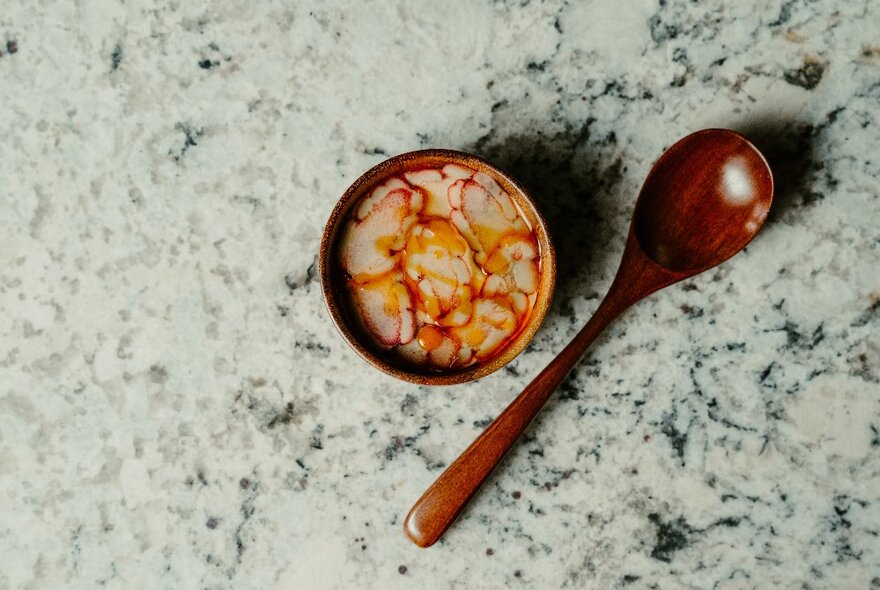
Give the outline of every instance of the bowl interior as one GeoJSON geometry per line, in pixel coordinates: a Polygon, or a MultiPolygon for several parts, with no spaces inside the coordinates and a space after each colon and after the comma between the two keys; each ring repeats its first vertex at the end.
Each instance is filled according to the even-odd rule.
{"type": "Polygon", "coordinates": [[[348,188],[332,212],[323,235],[319,257],[319,271],[324,298],[332,319],[342,336],[357,353],[371,364],[390,375],[414,383],[426,385],[443,385],[467,382],[489,374],[502,367],[520,353],[531,340],[542,323],[550,304],[555,283],[556,264],[554,251],[545,221],[525,189],[508,175],[488,162],[474,155],[450,150],[431,149],[405,153],[385,161],[367,171],[348,188]],[[540,275],[535,305],[525,324],[508,344],[489,359],[467,367],[440,371],[407,366],[383,355],[375,349],[353,320],[347,301],[346,277],[336,254],[337,238],[350,210],[372,188],[386,179],[412,169],[441,167],[450,163],[456,163],[492,176],[511,197],[535,233],[540,255],[540,275]]]}

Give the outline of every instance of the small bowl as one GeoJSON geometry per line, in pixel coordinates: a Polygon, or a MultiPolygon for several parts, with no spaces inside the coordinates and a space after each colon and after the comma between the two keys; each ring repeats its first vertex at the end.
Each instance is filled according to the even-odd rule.
{"type": "Polygon", "coordinates": [[[523,186],[492,164],[478,157],[467,153],[442,149],[429,149],[404,153],[379,163],[361,176],[347,189],[331,213],[322,237],[318,261],[322,292],[330,315],[337,329],[349,345],[365,360],[382,371],[400,379],[421,385],[446,385],[464,383],[483,377],[501,368],[519,354],[530,342],[543,322],[550,304],[555,284],[556,270],[555,252],[551,242],[546,223],[533,200],[523,186]],[[367,192],[386,179],[412,169],[421,168],[439,168],[452,162],[487,174],[496,180],[515,202],[534,232],[539,246],[540,264],[540,278],[534,307],[527,321],[512,341],[490,358],[470,366],[442,371],[410,367],[395,363],[377,353],[349,316],[350,312],[346,304],[345,275],[336,256],[337,235],[350,210],[367,192]]]}

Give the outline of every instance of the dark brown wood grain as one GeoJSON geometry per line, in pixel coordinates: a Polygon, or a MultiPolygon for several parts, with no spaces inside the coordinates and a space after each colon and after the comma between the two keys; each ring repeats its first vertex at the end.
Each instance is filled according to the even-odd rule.
{"type": "Polygon", "coordinates": [[[767,161],[748,140],[731,130],[709,129],[690,134],[667,150],[650,171],[637,201],[621,264],[608,293],[589,322],[559,354],[438,478],[415,504],[405,519],[404,528],[408,537],[420,547],[429,547],[442,536],[593,341],[612,321],[630,306],[659,289],[718,265],[744,248],[757,232],[767,215],[773,197],[773,180],[767,161]]]}

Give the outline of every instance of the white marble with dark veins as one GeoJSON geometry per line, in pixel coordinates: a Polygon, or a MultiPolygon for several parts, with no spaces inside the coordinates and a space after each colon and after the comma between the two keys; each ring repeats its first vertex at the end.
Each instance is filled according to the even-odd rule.
{"type": "Polygon", "coordinates": [[[848,588],[880,588],[880,4],[871,0],[712,2],[661,1],[159,2],[7,2],[0,18],[0,588],[848,588]],[[562,271],[550,317],[530,348],[505,370],[468,386],[424,390],[377,373],[346,347],[326,316],[313,269],[320,233],[335,200],[359,173],[392,154],[427,146],[469,150],[489,157],[523,180],[536,194],[553,225],[562,271]],[[625,315],[600,339],[452,531],[430,551],[414,548],[401,533],[401,517],[420,493],[567,341],[594,310],[612,278],[640,182],[663,148],[692,129],[728,126],[748,133],[771,156],[780,192],[769,224],[747,251],[718,269],[657,294],[625,315]]]}

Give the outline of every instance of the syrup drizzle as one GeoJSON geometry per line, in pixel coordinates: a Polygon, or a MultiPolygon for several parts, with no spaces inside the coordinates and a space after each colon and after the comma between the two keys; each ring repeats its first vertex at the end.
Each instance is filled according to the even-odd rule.
{"type": "Polygon", "coordinates": [[[473,364],[491,358],[516,336],[529,317],[535,302],[540,259],[534,233],[511,199],[489,175],[450,164],[442,169],[410,171],[379,186],[357,208],[358,214],[349,221],[343,243],[358,245],[341,253],[343,266],[349,273],[349,290],[356,315],[374,341],[389,353],[412,364],[440,370],[473,364]],[[379,211],[390,219],[408,221],[382,229],[365,229],[374,211],[379,211]],[[359,260],[367,260],[375,268],[391,268],[376,276],[349,272],[366,266],[359,260]],[[378,234],[372,241],[373,251],[360,253],[366,243],[358,231],[372,231],[378,234]],[[392,198],[408,207],[395,216],[388,216],[387,201],[392,198]]]}

